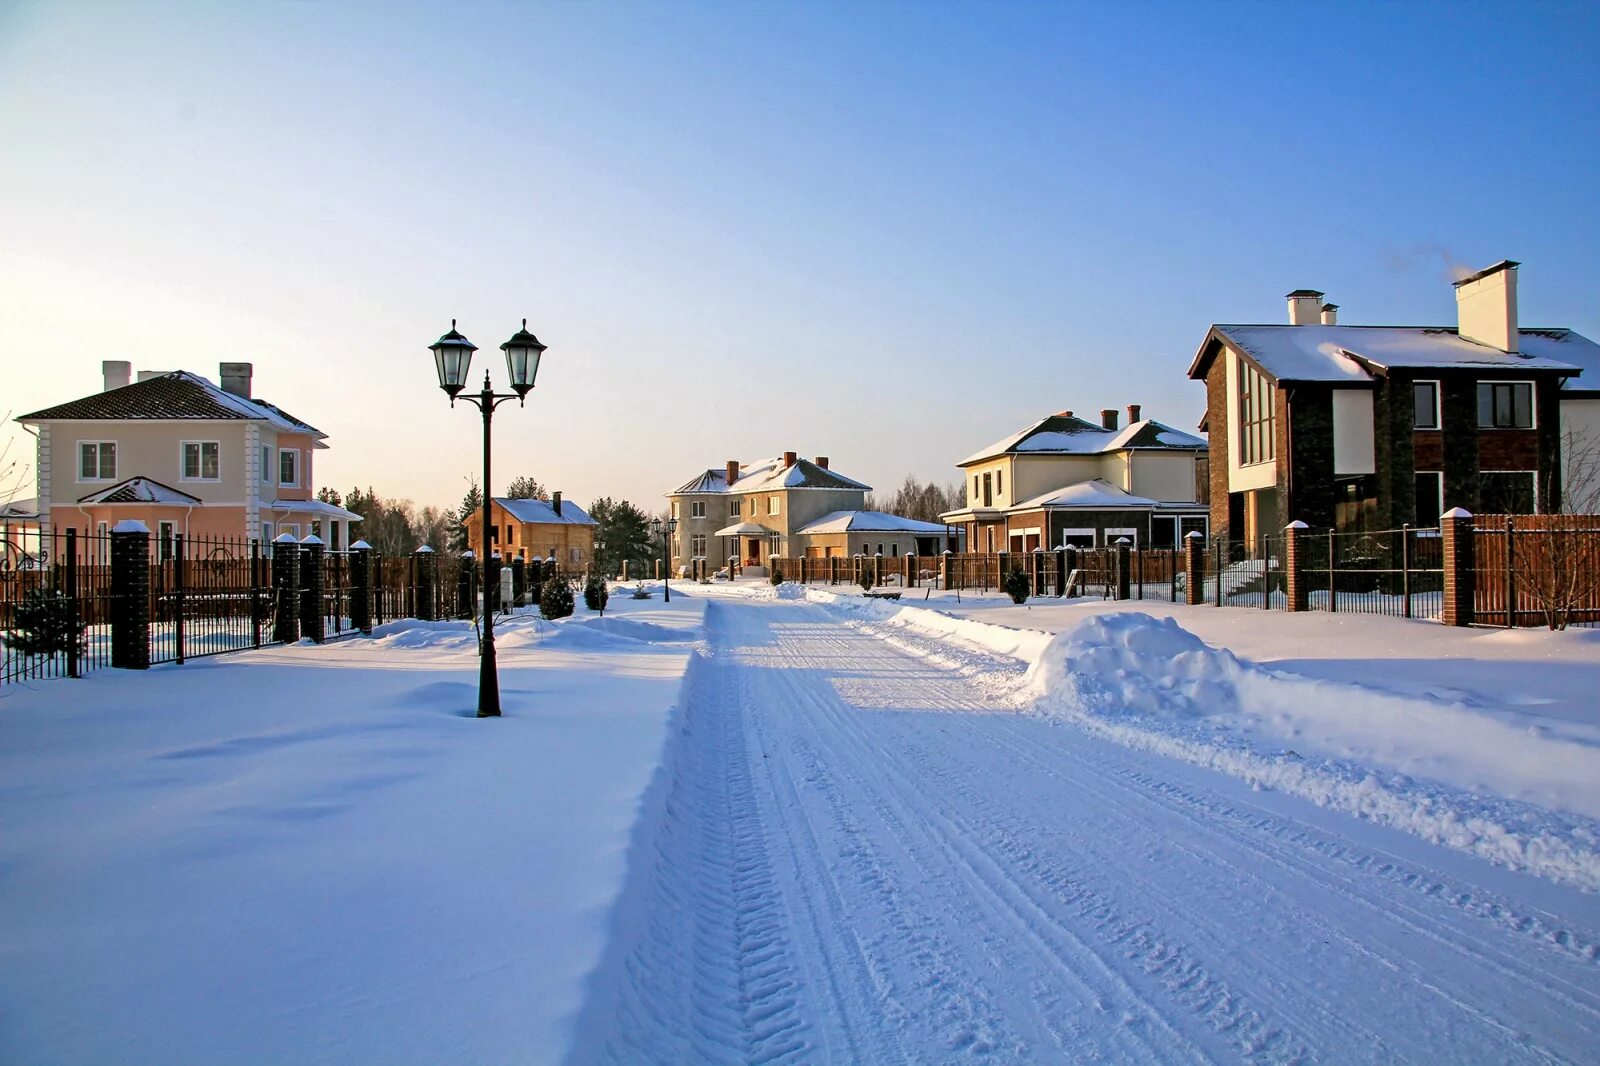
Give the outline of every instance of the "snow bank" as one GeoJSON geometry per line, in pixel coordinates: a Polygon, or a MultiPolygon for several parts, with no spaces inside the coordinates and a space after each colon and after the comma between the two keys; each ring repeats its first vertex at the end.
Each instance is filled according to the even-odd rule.
{"type": "Polygon", "coordinates": [[[1272,671],[1209,646],[1171,620],[1128,612],[1094,617],[1055,638],[1029,671],[1037,710],[1138,748],[1169,755],[1365,817],[1515,868],[1596,890],[1600,883],[1600,749],[1472,712],[1460,705],[1272,671]]]}

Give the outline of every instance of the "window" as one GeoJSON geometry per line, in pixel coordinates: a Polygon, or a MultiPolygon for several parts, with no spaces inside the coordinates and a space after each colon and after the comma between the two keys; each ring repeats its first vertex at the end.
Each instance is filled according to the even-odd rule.
{"type": "Polygon", "coordinates": [[[1480,428],[1504,428],[1527,429],[1534,427],[1533,406],[1533,390],[1531,382],[1506,382],[1484,381],[1478,383],[1478,424],[1480,428]]]}
{"type": "Polygon", "coordinates": [[[164,562],[173,558],[175,527],[172,521],[159,521],[158,529],[159,559],[164,562]]]}
{"type": "Polygon", "coordinates": [[[79,441],[79,481],[111,481],[116,479],[116,443],[109,441],[79,441]]]}
{"type": "Polygon", "coordinates": [[[1130,550],[1136,550],[1139,546],[1138,529],[1131,527],[1108,527],[1103,530],[1103,542],[1105,547],[1112,548],[1117,547],[1117,541],[1125,537],[1129,540],[1130,550]]]}
{"type": "Polygon", "coordinates": [[[1003,495],[1004,490],[1003,487],[1003,470],[998,470],[995,472],[996,482],[996,495],[1003,495]]]}
{"type": "Polygon", "coordinates": [[[300,539],[300,526],[296,523],[287,523],[280,526],[280,535],[287,534],[297,541],[300,539]]]}
{"type": "Polygon", "coordinates": [[[980,496],[980,485],[978,475],[973,475],[972,500],[975,505],[980,496]]]}
{"type": "Polygon", "coordinates": [[[680,508],[679,502],[674,501],[671,506],[671,516],[674,520],[680,517],[679,506],[680,508]]]}
{"type": "Polygon", "coordinates": [[[299,452],[292,449],[279,449],[279,485],[293,487],[299,485],[299,452]]]}
{"type": "Polygon", "coordinates": [[[1239,364],[1239,417],[1240,431],[1239,452],[1241,466],[1271,461],[1275,458],[1275,427],[1274,390],[1264,374],[1251,365],[1241,360],[1239,364]]]}
{"type": "Polygon", "coordinates": [[[781,497],[774,495],[768,497],[768,515],[775,516],[780,514],[780,501],[781,497]]]}
{"type": "Polygon", "coordinates": [[[569,561],[574,564],[578,564],[582,562],[581,555],[581,549],[577,547],[569,547],[569,561]]]}
{"type": "Polygon", "coordinates": [[[507,522],[506,527],[505,543],[513,545],[516,541],[516,530],[513,524],[507,522]]]}
{"type": "Polygon", "coordinates": [[[706,506],[704,501],[696,501],[691,503],[691,517],[697,518],[701,518],[705,517],[706,511],[706,506]]]}
{"type": "Polygon", "coordinates": [[[1418,381],[1413,384],[1414,394],[1414,428],[1418,430],[1436,430],[1440,428],[1439,405],[1439,383],[1435,381],[1418,381]]]}
{"type": "Polygon", "coordinates": [[[220,443],[215,441],[185,441],[181,443],[182,453],[182,466],[181,479],[187,481],[215,481],[219,479],[220,471],[219,455],[220,451],[220,443]]]}
{"type": "Polygon", "coordinates": [[[735,499],[730,502],[729,509],[729,518],[737,518],[741,517],[741,501],[735,499]]]}
{"type": "Polygon", "coordinates": [[[690,539],[691,545],[691,555],[695,557],[703,557],[706,553],[707,538],[705,534],[693,534],[690,539]]]}
{"type": "Polygon", "coordinates": [[[1480,512],[1486,514],[1537,514],[1536,486],[1535,473],[1531,471],[1484,471],[1479,474],[1480,512]]]}
{"type": "Polygon", "coordinates": [[[263,521],[261,524],[261,536],[264,543],[270,546],[275,536],[274,523],[263,521]]]}
{"type": "Polygon", "coordinates": [[[1434,471],[1416,471],[1414,475],[1415,497],[1415,519],[1418,525],[1433,525],[1444,511],[1442,481],[1442,473],[1434,471]]]}
{"type": "Polygon", "coordinates": [[[982,497],[983,505],[986,507],[992,506],[993,498],[991,480],[991,474],[985,473],[982,477],[983,486],[982,497]]]}
{"type": "Polygon", "coordinates": [[[260,451],[260,481],[270,484],[272,479],[271,454],[271,448],[267,445],[262,445],[260,451]]]}

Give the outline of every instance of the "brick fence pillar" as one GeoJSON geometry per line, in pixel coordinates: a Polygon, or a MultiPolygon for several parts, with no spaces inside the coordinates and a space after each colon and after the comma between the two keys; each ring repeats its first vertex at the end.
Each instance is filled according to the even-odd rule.
{"type": "Polygon", "coordinates": [[[1304,536],[1309,527],[1305,522],[1296,520],[1285,527],[1285,556],[1284,569],[1286,581],[1286,609],[1291,612],[1303,612],[1308,610],[1309,602],[1305,570],[1306,561],[1304,536]]]}
{"type": "Polygon", "coordinates": [[[352,545],[350,553],[350,609],[352,626],[360,632],[370,635],[373,627],[372,612],[371,548],[363,538],[352,545]]]}
{"type": "Polygon", "coordinates": [[[1472,626],[1475,621],[1475,581],[1474,524],[1472,514],[1459,507],[1445,512],[1440,519],[1442,539],[1444,579],[1442,623],[1449,626],[1472,626]]]}
{"type": "Polygon", "coordinates": [[[431,546],[424,544],[413,553],[415,561],[414,566],[416,589],[414,611],[417,619],[427,621],[436,620],[437,556],[431,546]]]}
{"type": "Polygon", "coordinates": [[[1190,605],[1198,605],[1203,602],[1203,597],[1205,574],[1205,546],[1203,534],[1196,530],[1186,535],[1184,539],[1184,551],[1186,582],[1185,602],[1190,605]]]}
{"type": "Polygon", "coordinates": [[[512,560],[510,565],[512,576],[513,606],[520,606],[524,603],[527,592],[527,566],[525,560],[520,556],[512,560]]]}
{"type": "Polygon", "coordinates": [[[1116,568],[1115,599],[1125,601],[1131,599],[1131,541],[1126,537],[1119,537],[1116,543],[1116,568]]]}
{"type": "Polygon", "coordinates": [[[313,534],[303,539],[300,546],[300,607],[302,636],[318,643],[324,642],[324,590],[325,582],[323,562],[324,545],[320,538],[313,534]]]}
{"type": "Polygon", "coordinates": [[[296,643],[299,639],[300,604],[299,599],[300,548],[292,534],[283,533],[273,541],[272,576],[274,611],[273,641],[283,643],[296,643]]]}
{"type": "Polygon", "coordinates": [[[136,520],[125,520],[117,523],[110,531],[111,551],[111,665],[118,668],[147,669],[150,664],[150,590],[149,531],[143,523],[136,520]]]}
{"type": "Polygon", "coordinates": [[[940,555],[941,572],[940,583],[943,590],[949,592],[952,588],[952,574],[954,554],[948,547],[940,555]]]}

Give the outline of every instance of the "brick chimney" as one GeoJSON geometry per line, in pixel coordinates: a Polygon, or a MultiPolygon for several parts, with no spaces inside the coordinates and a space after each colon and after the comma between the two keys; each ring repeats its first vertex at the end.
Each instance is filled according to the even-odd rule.
{"type": "Polygon", "coordinates": [[[554,491],[551,496],[550,504],[553,511],[558,517],[562,514],[562,495],[561,491],[554,491]]]}
{"type": "Polygon", "coordinates": [[[1114,409],[1102,409],[1101,414],[1101,423],[1103,428],[1107,430],[1116,430],[1118,427],[1118,412],[1114,409]]]}
{"type": "Polygon", "coordinates": [[[1137,404],[1129,404],[1126,409],[1127,410],[1128,424],[1131,426],[1141,420],[1141,405],[1137,404]]]}
{"type": "Polygon", "coordinates": [[[224,391],[249,400],[252,395],[253,364],[246,362],[226,362],[220,364],[220,386],[224,391]]]}
{"type": "Polygon", "coordinates": [[[1065,417],[1070,418],[1075,417],[1074,411],[1069,409],[1068,410],[1064,410],[1058,413],[1060,417],[1065,417]]]}
{"type": "Polygon", "coordinates": [[[822,469],[829,469],[829,457],[825,456],[817,456],[814,460],[815,465],[822,469]]]}
{"type": "Polygon", "coordinates": [[[1305,325],[1318,323],[1320,316],[1324,293],[1307,289],[1298,289],[1287,294],[1289,325],[1305,325]]]}
{"type": "Polygon", "coordinates": [[[786,468],[793,466],[797,460],[797,452],[793,451],[785,451],[782,457],[783,463],[783,467],[786,468]]]}
{"type": "Polygon", "coordinates": [[[1517,261],[1503,260],[1493,265],[1454,283],[1458,312],[1458,333],[1463,338],[1481,343],[1508,353],[1518,353],[1517,261]]]}
{"type": "Polygon", "coordinates": [[[131,383],[132,375],[132,365],[131,361],[107,360],[102,363],[104,386],[104,391],[108,391],[126,386],[131,383]]]}
{"type": "Polygon", "coordinates": [[[725,465],[725,476],[727,484],[731,487],[734,482],[738,480],[740,465],[737,460],[729,459],[725,465]]]}
{"type": "Polygon", "coordinates": [[[1324,303],[1321,309],[1321,325],[1336,325],[1338,306],[1330,303],[1324,303]]]}

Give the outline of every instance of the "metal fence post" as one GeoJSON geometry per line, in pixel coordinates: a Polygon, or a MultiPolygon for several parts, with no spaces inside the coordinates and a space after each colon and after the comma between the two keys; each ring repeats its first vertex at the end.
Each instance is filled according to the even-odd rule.
{"type": "Polygon", "coordinates": [[[1404,598],[1404,606],[1403,617],[1408,619],[1413,617],[1412,606],[1410,552],[1410,527],[1408,523],[1403,525],[1400,532],[1401,538],[1401,550],[1400,554],[1402,594],[1404,598]]]}
{"type": "Polygon", "coordinates": [[[1212,569],[1215,575],[1215,605],[1219,607],[1224,604],[1223,583],[1222,579],[1225,568],[1225,541],[1216,541],[1212,547],[1212,553],[1214,557],[1212,569]]]}
{"type": "Polygon", "coordinates": [[[68,609],[68,623],[69,627],[66,651],[67,677],[80,678],[80,656],[82,648],[82,631],[79,598],[78,550],[76,530],[68,526],[65,532],[65,592],[68,609]]]}
{"type": "Polygon", "coordinates": [[[250,601],[249,605],[251,626],[251,647],[258,650],[261,645],[262,606],[261,585],[261,561],[259,540],[252,539],[250,561],[250,601]]]}
{"type": "Polygon", "coordinates": [[[172,601],[175,662],[179,665],[185,664],[186,642],[186,566],[187,538],[182,534],[173,534],[173,596],[172,601]]]}
{"type": "Polygon", "coordinates": [[[1506,536],[1506,563],[1504,585],[1506,612],[1506,628],[1516,628],[1517,622],[1515,579],[1516,562],[1515,521],[1514,517],[1508,514],[1506,518],[1505,530],[1506,536]]]}
{"type": "Polygon", "coordinates": [[[1331,614],[1337,612],[1338,607],[1337,594],[1337,552],[1336,531],[1330,527],[1328,531],[1328,554],[1329,610],[1331,614]]]}

